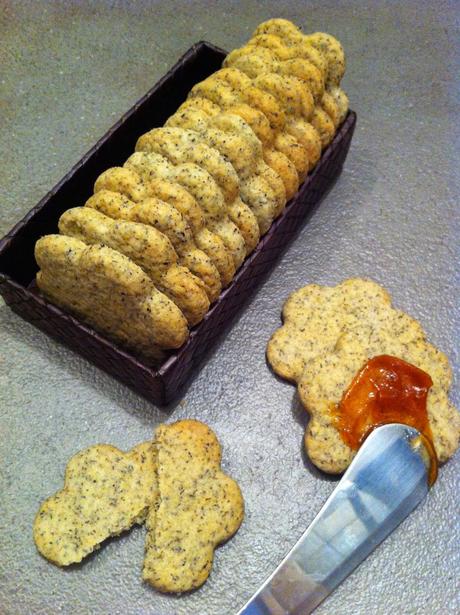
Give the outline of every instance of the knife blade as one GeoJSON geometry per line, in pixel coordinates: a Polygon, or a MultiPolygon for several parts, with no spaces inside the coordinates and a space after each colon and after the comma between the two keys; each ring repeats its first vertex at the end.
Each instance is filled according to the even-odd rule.
{"type": "Polygon", "coordinates": [[[240,611],[237,615],[305,615],[312,612],[418,505],[424,498],[436,479],[437,471],[436,455],[430,442],[415,429],[406,425],[393,423],[377,428],[367,437],[351,464],[315,519],[274,572],[240,611]]]}

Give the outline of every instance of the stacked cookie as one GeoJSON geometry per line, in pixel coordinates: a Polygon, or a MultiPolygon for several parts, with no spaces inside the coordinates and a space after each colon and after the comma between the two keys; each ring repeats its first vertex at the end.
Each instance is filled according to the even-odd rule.
{"type": "Polygon", "coordinates": [[[50,561],[60,567],[77,563],[99,547],[103,541],[145,521],[147,526],[143,578],[156,589],[163,592],[179,593],[197,588],[205,582],[211,571],[214,550],[216,546],[232,537],[238,529],[244,517],[244,504],[240,489],[236,482],[221,471],[221,446],[210,428],[201,422],[189,419],[158,427],[152,441],[139,444],[127,453],[105,444],[98,444],[76,454],[68,463],[65,474],[64,488],[42,503],[34,521],[34,539],[39,552],[50,561]]]}
{"type": "Polygon", "coordinates": [[[290,295],[283,306],[283,326],[274,332],[267,346],[267,358],[274,371],[280,376],[297,384],[299,397],[310,416],[304,439],[305,449],[311,460],[321,470],[334,474],[344,472],[357,452],[342,438],[337,424],[335,410],[356,374],[370,358],[383,355],[399,358],[429,374],[433,383],[427,396],[427,415],[433,443],[439,462],[445,462],[454,454],[460,444],[460,414],[449,399],[448,394],[452,380],[452,373],[447,357],[427,340],[425,332],[420,324],[407,314],[394,308],[386,290],[371,280],[349,279],[334,287],[311,284],[299,289],[290,295]]]}
{"type": "Polygon", "coordinates": [[[66,211],[59,220],[59,235],[50,235],[37,241],[35,255],[41,270],[36,282],[45,295],[126,346],[148,356],[158,358],[163,349],[179,348],[187,339],[189,328],[200,322],[223,288],[230,284],[236,272],[320,158],[321,152],[330,142],[348,110],[348,99],[339,86],[346,65],[341,43],[328,34],[318,33],[307,36],[287,20],[274,19],[261,24],[247,44],[227,55],[223,68],[192,88],[188,98],[162,127],[153,129],[139,138],[134,152],[122,166],[106,170],[96,181],[93,196],[82,206],[66,211]]]}

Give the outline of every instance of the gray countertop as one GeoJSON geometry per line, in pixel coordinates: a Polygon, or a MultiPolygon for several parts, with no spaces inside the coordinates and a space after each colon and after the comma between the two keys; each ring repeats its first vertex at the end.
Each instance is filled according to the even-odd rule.
{"type": "MultiPolygon", "coordinates": [[[[358,115],[358,126],[342,176],[199,372],[179,404],[164,413],[15,315],[1,302],[0,393],[0,614],[91,613],[229,615],[259,586],[315,515],[336,483],[306,466],[300,453],[306,418],[292,386],[276,378],[266,366],[264,351],[270,334],[280,323],[280,309],[289,292],[307,283],[335,284],[347,277],[368,276],[388,287],[397,306],[421,320],[432,341],[448,354],[455,372],[452,400],[459,406],[459,215],[458,126],[459,20],[458,3],[436,2],[230,2],[2,2],[0,17],[0,152],[0,236],[9,230],[176,60],[192,43],[204,38],[228,50],[244,43],[258,23],[272,16],[290,17],[308,31],[325,30],[337,36],[345,47],[349,65],[343,84],[358,115]],[[156,423],[192,416],[210,424],[224,445],[224,469],[239,481],[246,499],[246,519],[237,536],[217,551],[211,578],[198,592],[178,598],[159,595],[140,581],[144,527],[109,542],[84,564],[64,572],[45,561],[36,553],[31,534],[32,520],[41,500],[60,487],[66,462],[74,452],[101,441],[126,449],[150,436],[156,423]]],[[[441,614],[460,612],[459,583],[460,529],[458,499],[460,455],[443,467],[431,495],[317,611],[336,614],[403,613],[441,614]]]]}

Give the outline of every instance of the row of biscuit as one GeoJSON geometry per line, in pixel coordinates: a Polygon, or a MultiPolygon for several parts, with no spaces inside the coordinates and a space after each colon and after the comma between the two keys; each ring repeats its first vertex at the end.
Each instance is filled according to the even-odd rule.
{"type": "Polygon", "coordinates": [[[60,234],[43,237],[36,245],[36,258],[41,270],[37,277],[38,286],[51,300],[83,317],[86,321],[138,352],[156,357],[163,349],[180,347],[188,337],[188,328],[200,322],[223,288],[229,285],[246,256],[250,254],[315,164],[348,111],[348,100],[339,86],[345,67],[343,51],[337,40],[326,34],[303,35],[292,23],[277,18],[260,25],[247,45],[228,54],[223,68],[192,88],[188,98],[162,128],[156,128],[139,137],[135,150],[122,167],[109,168],[95,181],[94,194],[83,206],[67,210],[58,221],[60,234]]]}

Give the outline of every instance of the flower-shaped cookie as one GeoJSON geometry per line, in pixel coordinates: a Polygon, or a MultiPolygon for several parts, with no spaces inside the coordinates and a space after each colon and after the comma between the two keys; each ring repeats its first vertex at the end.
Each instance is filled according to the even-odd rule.
{"type": "Polygon", "coordinates": [[[343,440],[336,426],[332,410],[339,403],[357,372],[371,358],[383,354],[397,357],[427,372],[434,381],[427,398],[427,412],[435,449],[441,462],[446,461],[457,449],[460,437],[460,415],[448,399],[448,392],[451,382],[451,372],[447,357],[428,342],[420,324],[408,315],[393,308],[388,293],[371,280],[351,279],[335,287],[307,286],[293,293],[283,307],[284,325],[273,334],[267,349],[268,360],[276,373],[285,378],[297,382],[300,399],[311,416],[305,435],[306,450],[314,465],[327,472],[340,473],[346,469],[355,453],[343,440]]]}

